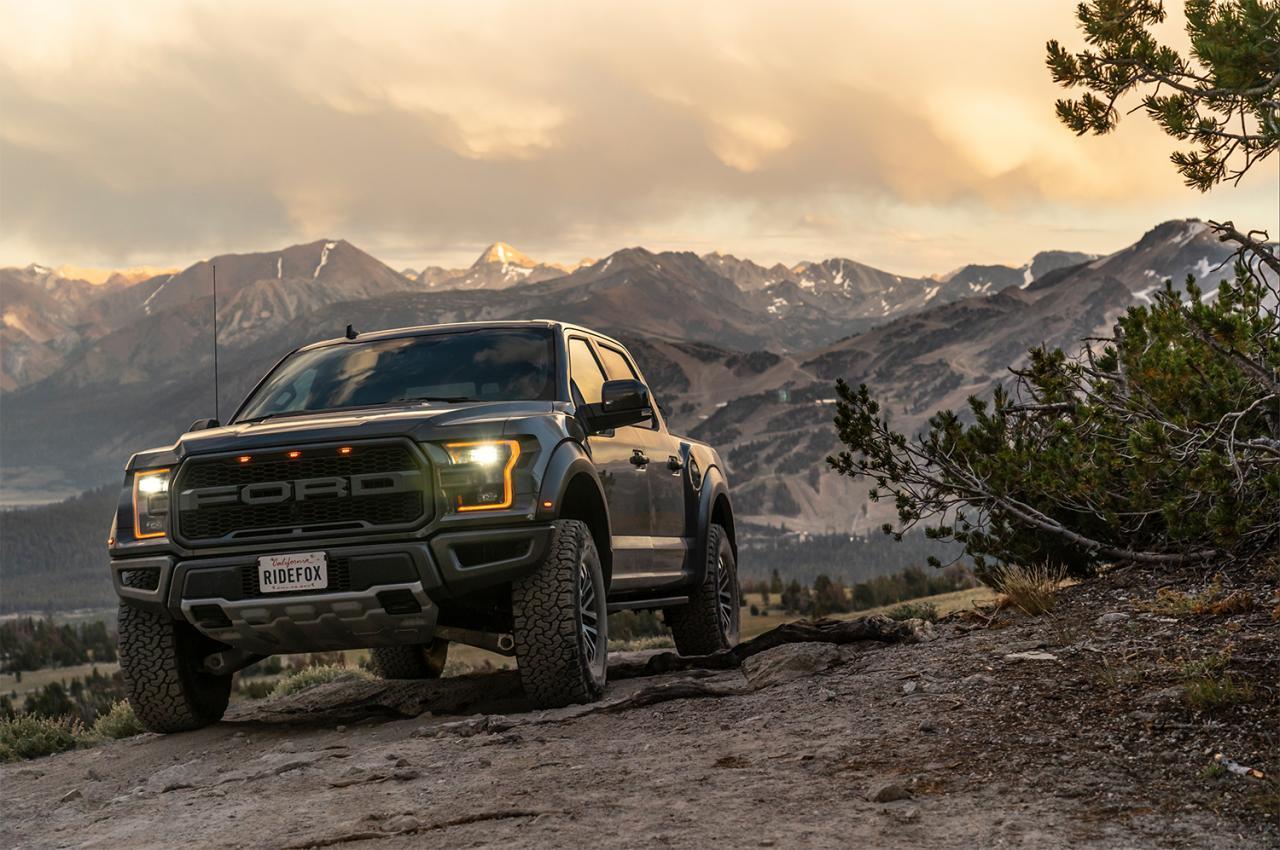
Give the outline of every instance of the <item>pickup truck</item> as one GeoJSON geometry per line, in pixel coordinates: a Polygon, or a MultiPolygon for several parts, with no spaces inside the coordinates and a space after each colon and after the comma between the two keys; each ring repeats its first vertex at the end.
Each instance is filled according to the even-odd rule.
{"type": "Polygon", "coordinates": [[[227,424],[200,419],[173,444],[131,456],[109,541],[110,571],[119,600],[120,661],[132,706],[145,727],[162,733],[196,729],[222,718],[235,672],[270,655],[369,648],[371,669],[388,679],[440,677],[452,642],[514,656],[529,704],[542,708],[597,700],[606,685],[609,612],[659,608],[681,654],[711,654],[737,643],[740,607],[733,511],[723,463],[713,447],[673,434],[629,351],[617,341],[585,328],[549,320],[452,324],[358,333],[301,347],[284,357],[251,391],[227,424]]]}

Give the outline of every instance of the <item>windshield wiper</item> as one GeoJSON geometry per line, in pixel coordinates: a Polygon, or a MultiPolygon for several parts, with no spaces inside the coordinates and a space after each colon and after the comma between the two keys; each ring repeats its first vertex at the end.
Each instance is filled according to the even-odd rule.
{"type": "Polygon", "coordinates": [[[428,402],[459,403],[476,401],[479,399],[463,396],[419,396],[415,397],[411,397],[395,399],[386,403],[419,402],[428,402]]]}

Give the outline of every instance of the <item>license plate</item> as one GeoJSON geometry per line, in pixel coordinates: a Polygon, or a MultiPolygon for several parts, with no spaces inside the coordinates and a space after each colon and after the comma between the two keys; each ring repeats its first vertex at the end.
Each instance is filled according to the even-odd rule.
{"type": "Polygon", "coordinates": [[[326,552],[310,552],[261,556],[258,561],[259,573],[259,585],[262,593],[273,593],[327,588],[328,584],[326,552]]]}

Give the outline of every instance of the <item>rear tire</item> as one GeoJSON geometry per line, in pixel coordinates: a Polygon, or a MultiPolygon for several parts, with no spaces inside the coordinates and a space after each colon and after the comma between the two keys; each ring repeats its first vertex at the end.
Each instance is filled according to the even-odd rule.
{"type": "Polygon", "coordinates": [[[557,520],[548,554],[534,572],[512,583],[513,636],[518,667],[526,696],[536,708],[553,708],[599,700],[605,686],[607,663],[607,604],[601,561],[587,524],[574,520],[557,520]]]}
{"type": "Polygon", "coordinates": [[[449,646],[449,641],[437,638],[429,643],[371,648],[370,666],[373,673],[383,679],[436,679],[440,677],[445,667],[449,646]]]}
{"type": "Polygon", "coordinates": [[[671,630],[678,653],[683,656],[706,655],[730,649],[738,643],[741,617],[739,588],[734,553],[725,529],[716,523],[708,528],[706,556],[707,560],[704,582],[691,593],[687,604],[664,609],[664,619],[671,630]]]}
{"type": "Polygon", "coordinates": [[[203,669],[204,657],[226,647],[198,633],[190,624],[171,619],[161,613],[121,603],[118,616],[119,656],[122,674],[135,715],[149,731],[164,733],[194,730],[216,722],[222,718],[228,704],[232,675],[215,675],[203,669]]]}

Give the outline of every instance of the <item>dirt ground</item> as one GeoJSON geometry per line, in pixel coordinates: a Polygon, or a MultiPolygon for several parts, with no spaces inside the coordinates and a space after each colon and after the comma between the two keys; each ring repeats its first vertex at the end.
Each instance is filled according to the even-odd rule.
{"type": "Polygon", "coordinates": [[[434,713],[388,720],[386,704],[360,709],[359,684],[334,683],[301,695],[305,703],[242,703],[226,721],[201,732],[165,737],[148,735],[0,769],[0,846],[17,847],[405,848],[419,846],[531,848],[696,847],[1081,848],[1260,848],[1280,846],[1279,627],[1271,620],[1274,586],[1252,586],[1259,605],[1221,614],[1152,611],[1152,576],[1127,573],[1065,590],[1055,613],[1033,619],[1012,612],[939,624],[935,639],[919,643],[790,644],[749,659],[742,669],[622,679],[611,684],[604,706],[524,712],[513,672],[444,680],[434,713]],[[1195,707],[1183,696],[1188,666],[1208,657],[1211,668],[1252,685],[1247,699],[1210,711],[1195,707]],[[628,696],[663,685],[678,689],[691,682],[699,696],[627,708],[628,696]],[[1266,777],[1238,776],[1213,759],[1218,752],[1266,777]]]}

